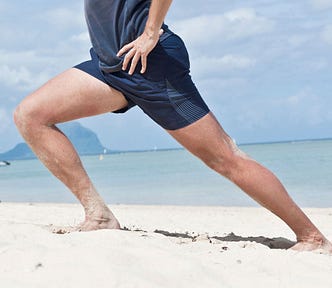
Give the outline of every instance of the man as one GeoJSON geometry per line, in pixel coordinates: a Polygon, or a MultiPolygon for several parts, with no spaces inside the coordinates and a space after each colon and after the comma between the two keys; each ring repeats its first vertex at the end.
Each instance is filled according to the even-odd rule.
{"type": "Polygon", "coordinates": [[[332,245],[292,200],[279,180],[269,171],[240,151],[224,131],[200,96],[190,77],[188,55],[182,40],[163,24],[164,19],[171,4],[172,0],[85,0],[85,13],[93,48],[91,52],[92,59],[64,72],[24,99],[15,112],[15,122],[23,137],[46,167],[69,188],[83,205],[85,212],[85,220],[77,229],[81,231],[100,229],[119,229],[120,224],[96,191],[71,143],[54,124],[109,112],[124,112],[136,104],[181,144],[217,172],[231,180],[251,197],[285,221],[296,234],[298,243],[292,248],[298,250],[314,250],[319,248],[332,254],[332,245]]]}

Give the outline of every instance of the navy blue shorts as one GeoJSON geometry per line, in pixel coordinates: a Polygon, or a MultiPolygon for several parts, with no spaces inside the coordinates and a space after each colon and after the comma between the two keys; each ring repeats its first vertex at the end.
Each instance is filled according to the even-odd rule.
{"type": "Polygon", "coordinates": [[[82,63],[74,67],[91,75],[119,91],[123,93],[128,102],[128,107],[114,112],[119,113],[125,112],[133,106],[137,105],[150,117],[157,123],[164,128],[170,130],[178,129],[186,126],[200,119],[208,113],[209,109],[201,97],[191,78],[189,73],[190,67],[188,54],[185,46],[180,37],[173,33],[168,37],[158,43],[148,56],[147,63],[147,71],[143,74],[140,73],[141,65],[137,65],[136,69],[133,75],[129,75],[127,71],[120,71],[109,73],[100,70],[98,57],[92,48],[90,51],[91,60],[82,63]]]}

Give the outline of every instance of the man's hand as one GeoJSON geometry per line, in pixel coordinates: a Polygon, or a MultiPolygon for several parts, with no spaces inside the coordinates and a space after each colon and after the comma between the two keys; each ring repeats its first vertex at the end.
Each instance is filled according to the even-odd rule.
{"type": "Polygon", "coordinates": [[[131,75],[133,74],[138,63],[141,59],[141,73],[145,73],[147,66],[147,57],[148,55],[156,45],[159,40],[159,37],[162,35],[163,31],[161,28],[158,33],[151,31],[152,32],[144,31],[142,35],[132,42],[122,47],[117,54],[118,57],[126,53],[122,67],[123,70],[126,70],[131,60],[130,68],[128,73],[131,75]]]}
{"type": "Polygon", "coordinates": [[[160,36],[163,32],[161,28],[167,12],[171,4],[172,0],[152,0],[150,5],[149,14],[145,27],[144,33],[135,40],[121,48],[117,54],[118,57],[126,53],[122,67],[123,70],[126,70],[131,61],[129,72],[127,72],[131,75],[133,74],[137,65],[140,60],[141,62],[141,73],[145,72],[147,68],[147,57],[148,55],[156,45],[158,41],[160,36]]]}

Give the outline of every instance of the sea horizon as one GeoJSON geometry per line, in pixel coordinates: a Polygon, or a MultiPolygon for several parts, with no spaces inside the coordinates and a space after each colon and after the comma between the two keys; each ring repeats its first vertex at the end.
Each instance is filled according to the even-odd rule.
{"type": "MultiPolygon", "coordinates": [[[[82,156],[82,161],[95,186],[107,203],[112,204],[162,205],[209,206],[227,206],[258,207],[256,203],[238,188],[227,180],[208,168],[198,159],[182,148],[171,148],[171,149],[128,151],[102,155],[98,154],[82,156]]],[[[332,169],[332,139],[305,139],[270,143],[244,144],[239,145],[243,151],[276,174],[285,186],[289,193],[301,207],[332,207],[332,179],[329,174],[332,169]]],[[[0,168],[0,200],[4,202],[39,202],[78,203],[77,199],[73,196],[63,184],[50,174],[38,159],[11,161],[11,165],[0,168]]]]}
{"type": "MultiPolygon", "coordinates": [[[[240,147],[241,146],[260,145],[271,144],[294,143],[306,142],[327,141],[332,141],[332,137],[324,137],[322,138],[304,138],[296,139],[274,140],[268,141],[246,142],[236,142],[236,138],[232,140],[240,147]]],[[[103,154],[108,155],[122,153],[133,153],[161,151],[183,150],[187,150],[183,147],[179,146],[180,147],[170,147],[158,148],[158,147],[142,149],[130,149],[126,150],[115,149],[113,150],[109,148],[105,147],[107,149],[107,153],[94,153],[80,154],[80,156],[93,156],[103,154]]],[[[37,156],[32,158],[21,159],[9,160],[10,161],[21,161],[28,160],[37,159],[37,156]]],[[[0,152],[0,154],[6,153],[7,152],[11,150],[13,148],[9,149],[10,150],[0,152]]],[[[20,142],[14,145],[14,147],[17,145],[26,142],[20,142]]],[[[0,161],[2,160],[1,158],[0,161]]]]}

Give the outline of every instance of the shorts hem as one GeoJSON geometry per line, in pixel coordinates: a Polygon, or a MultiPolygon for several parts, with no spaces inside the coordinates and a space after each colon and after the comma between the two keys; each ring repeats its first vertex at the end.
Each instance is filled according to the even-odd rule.
{"type": "Polygon", "coordinates": [[[188,121],[188,120],[175,123],[177,124],[175,128],[175,125],[170,127],[171,128],[164,127],[167,125],[162,125],[158,123],[156,123],[166,130],[173,131],[179,130],[179,129],[187,127],[190,125],[195,123],[200,120],[208,114],[210,113],[210,110],[209,110],[202,114],[194,120],[192,121],[188,121]]]}

